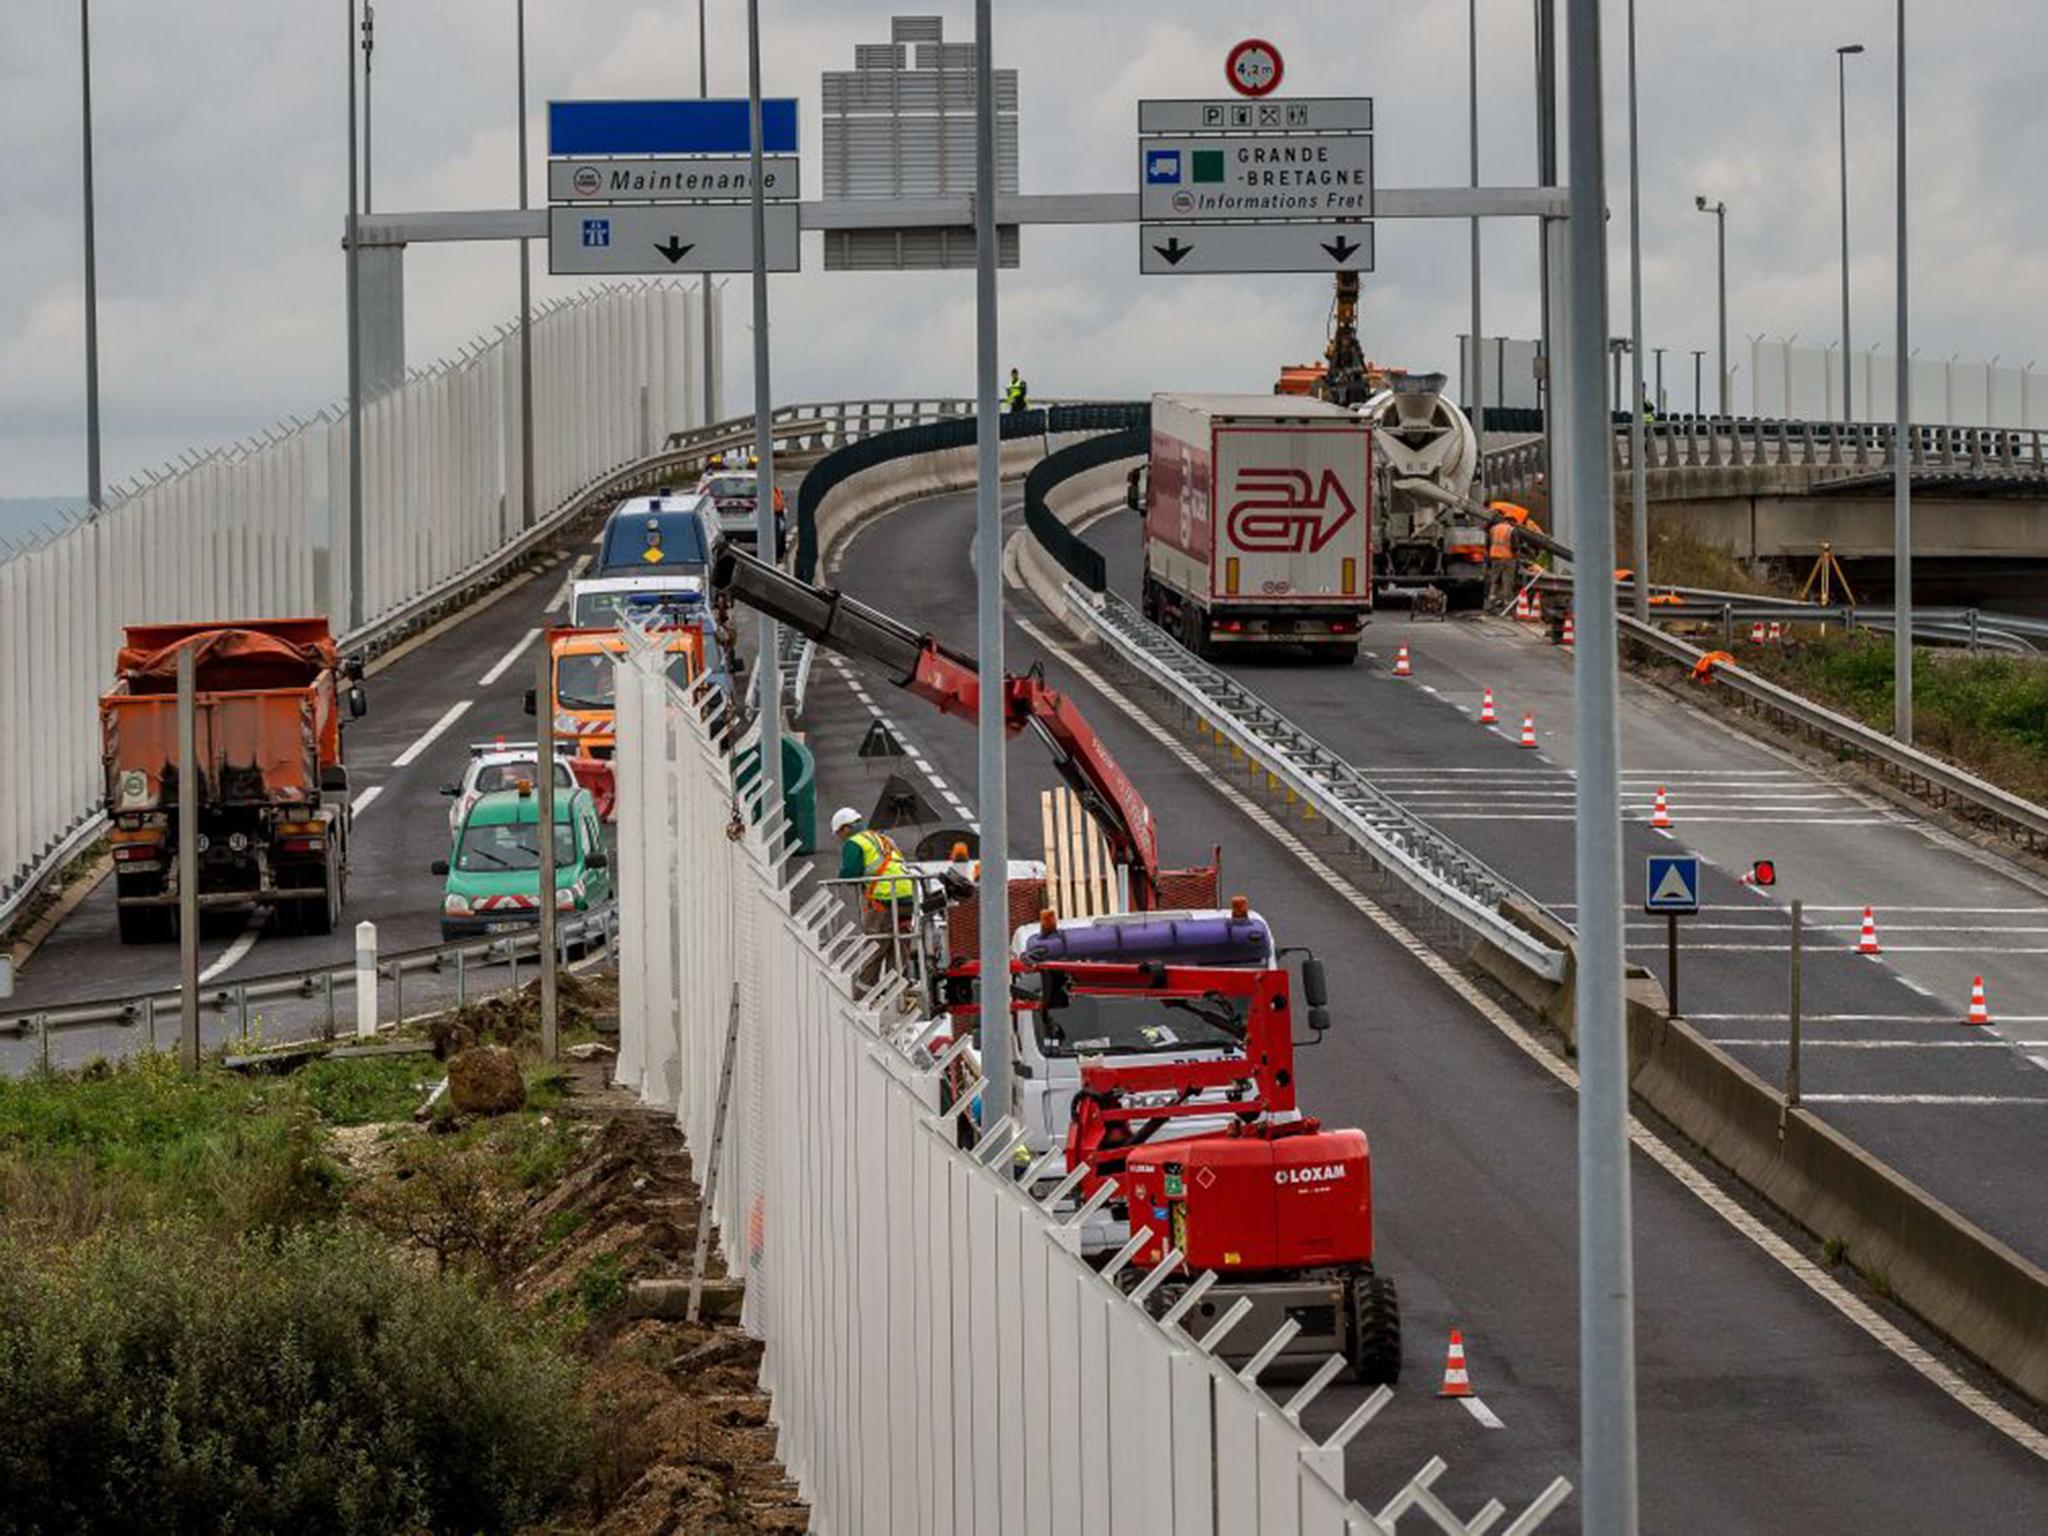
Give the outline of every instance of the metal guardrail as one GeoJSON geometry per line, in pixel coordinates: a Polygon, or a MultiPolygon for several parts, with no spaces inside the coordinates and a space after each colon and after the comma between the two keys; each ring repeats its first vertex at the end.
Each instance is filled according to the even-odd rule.
{"type": "Polygon", "coordinates": [[[1112,593],[1096,594],[1071,579],[1064,588],[1070,612],[1089,625],[1113,653],[1202,720],[1218,739],[1238,749],[1352,839],[1381,867],[1422,899],[1535,972],[1558,981],[1564,976],[1564,956],[1504,915],[1503,906],[1511,900],[1540,911],[1543,905],[1372,784],[1358,770],[1247,688],[1194,655],[1143,618],[1129,603],[1112,593]]]}
{"type": "Polygon", "coordinates": [[[781,652],[779,661],[784,699],[792,718],[801,718],[816,648],[813,640],[787,625],[779,628],[781,652]]]}
{"type": "MultiPolygon", "coordinates": [[[[1644,458],[1647,469],[1792,466],[1867,471],[1892,467],[1896,430],[1893,424],[1824,422],[1747,418],[1691,418],[1645,423],[1644,458]]],[[[2048,432],[2035,428],[1918,425],[1909,427],[1906,441],[1909,467],[2048,476],[2048,432]]],[[[1629,465],[1631,434],[1625,430],[1615,433],[1615,463],[1629,465]]]]}
{"type": "MultiPolygon", "coordinates": [[[[174,985],[137,994],[0,1014],[0,1037],[42,1037],[46,1058],[49,1036],[65,1030],[90,1027],[130,1027],[143,1029],[153,1045],[158,1010],[166,1010],[173,1030],[182,994],[174,985]]],[[[378,957],[379,982],[389,977],[397,991],[394,1014],[403,1022],[403,976],[408,972],[442,973],[452,965],[456,982],[456,1007],[472,999],[466,985],[470,962],[510,965],[507,986],[475,994],[486,997],[514,990],[519,986],[518,963],[521,956],[539,954],[537,930],[412,949],[378,957]]],[[[282,998],[325,1000],[325,1032],[332,1034],[338,1017],[335,996],[354,989],[356,974],[353,958],[337,965],[276,972],[223,985],[211,984],[201,986],[201,1007],[219,1014],[235,1011],[246,1034],[250,1003],[282,998]]],[[[604,954],[611,954],[617,940],[616,908],[608,908],[564,919],[557,925],[560,949],[594,940],[604,954]]]]}
{"type": "MultiPolygon", "coordinates": [[[[2048,842],[2048,810],[1775,684],[1731,663],[1718,663],[1713,670],[1713,679],[1756,707],[1815,733],[1834,745],[1882,766],[1913,794],[1938,796],[1940,805],[1960,801],[1976,815],[1995,824],[2032,850],[2048,842]]],[[[1621,636],[1691,668],[1705,655],[1698,647],[1626,615],[1618,615],[1621,636]]]]}

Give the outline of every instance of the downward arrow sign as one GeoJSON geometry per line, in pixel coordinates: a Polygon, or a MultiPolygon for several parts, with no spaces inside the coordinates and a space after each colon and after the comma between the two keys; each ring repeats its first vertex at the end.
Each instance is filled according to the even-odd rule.
{"type": "Polygon", "coordinates": [[[673,265],[694,248],[694,244],[683,244],[672,234],[665,243],[657,243],[654,248],[673,265]]]}
{"type": "Polygon", "coordinates": [[[1347,237],[1340,234],[1335,241],[1325,244],[1321,247],[1339,264],[1346,262],[1362,248],[1360,244],[1349,241],[1347,237]]]}
{"type": "Polygon", "coordinates": [[[1153,247],[1155,252],[1170,265],[1177,265],[1185,256],[1191,253],[1194,247],[1183,243],[1177,235],[1170,238],[1166,244],[1153,247]]]}

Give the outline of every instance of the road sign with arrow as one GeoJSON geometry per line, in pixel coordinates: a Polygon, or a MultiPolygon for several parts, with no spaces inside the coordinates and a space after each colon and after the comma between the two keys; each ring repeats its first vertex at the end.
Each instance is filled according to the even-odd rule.
{"type": "MultiPolygon", "coordinates": [[[[553,207],[550,211],[549,271],[558,275],[654,275],[667,273],[744,272],[752,268],[751,208],[744,204],[595,204],[553,207]]],[[[795,204],[783,203],[766,207],[766,260],[769,271],[798,271],[798,210],[795,204]]]]}
{"type": "Polygon", "coordinates": [[[1370,223],[1342,224],[1286,223],[1278,224],[1149,224],[1140,226],[1142,274],[1183,274],[1372,271],[1374,254],[1373,227],[1370,223]]]}

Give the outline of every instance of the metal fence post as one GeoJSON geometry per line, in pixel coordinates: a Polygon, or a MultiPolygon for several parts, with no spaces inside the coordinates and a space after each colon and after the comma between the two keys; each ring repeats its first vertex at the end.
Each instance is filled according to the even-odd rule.
{"type": "Polygon", "coordinates": [[[355,998],[357,1034],[359,1038],[373,1038],[377,1031],[378,976],[377,959],[377,929],[373,922],[365,920],[356,925],[355,998]]]}
{"type": "Polygon", "coordinates": [[[177,863],[181,1004],[181,1063],[187,1072],[198,1069],[200,1042],[198,978],[199,921],[197,836],[199,775],[197,770],[195,668],[193,648],[188,645],[179,648],[176,673],[178,753],[177,815],[177,863]]]}
{"type": "Polygon", "coordinates": [[[403,985],[403,961],[395,957],[392,963],[394,990],[394,1029],[402,1028],[405,1019],[403,985]]]}
{"type": "Polygon", "coordinates": [[[558,963],[557,862],[554,837],[555,825],[553,655],[545,639],[536,652],[536,708],[537,846],[539,854],[539,901],[536,954],[539,964],[539,1029],[542,1060],[552,1062],[558,1058],[557,967],[558,963]]]}

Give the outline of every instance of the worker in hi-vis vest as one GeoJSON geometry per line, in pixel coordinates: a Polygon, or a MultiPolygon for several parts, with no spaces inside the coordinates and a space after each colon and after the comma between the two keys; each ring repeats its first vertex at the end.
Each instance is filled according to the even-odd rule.
{"type": "Polygon", "coordinates": [[[900,919],[908,914],[916,890],[902,852],[886,834],[866,829],[863,815],[849,806],[836,810],[829,825],[841,844],[840,880],[863,881],[863,931],[887,937],[887,942],[877,945],[862,971],[862,980],[873,981],[885,961],[900,965],[896,936],[900,930],[900,919]]]}
{"type": "Polygon", "coordinates": [[[1028,408],[1028,385],[1021,377],[1018,370],[1014,366],[1010,371],[1009,378],[1004,397],[1007,410],[1013,413],[1025,412],[1028,408]]]}

